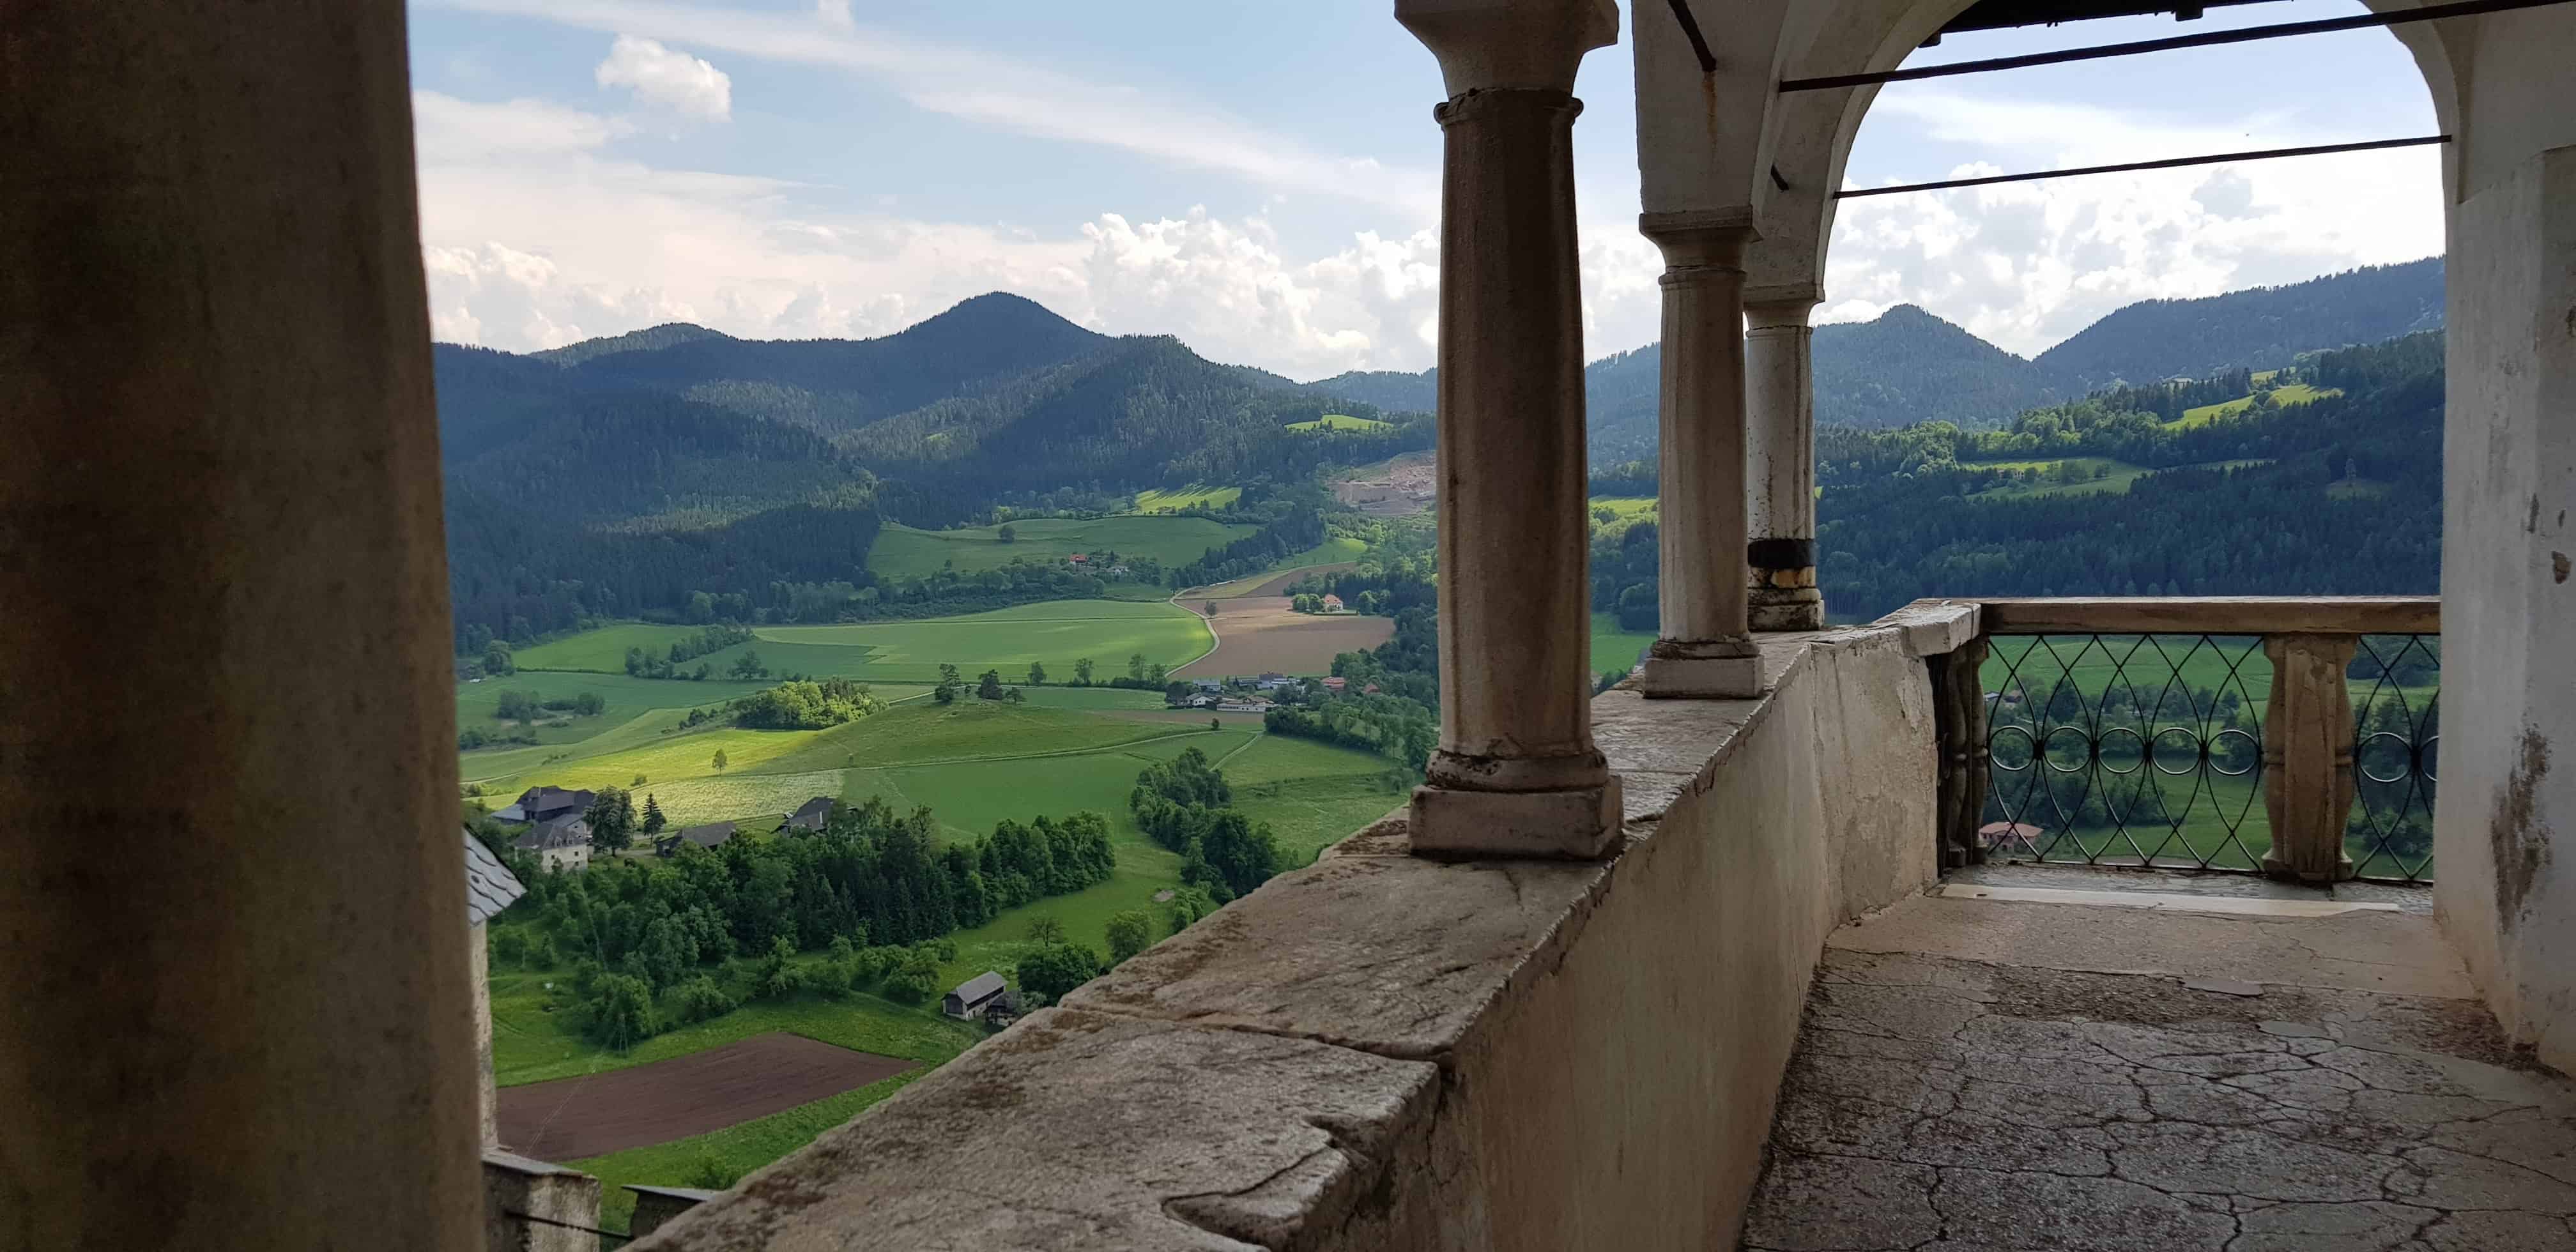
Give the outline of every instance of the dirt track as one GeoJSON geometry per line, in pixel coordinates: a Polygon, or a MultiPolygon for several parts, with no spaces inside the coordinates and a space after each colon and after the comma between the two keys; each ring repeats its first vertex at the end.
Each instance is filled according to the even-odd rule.
{"type": "Polygon", "coordinates": [[[785,1033],[768,1033],[693,1055],[590,1076],[503,1088],[497,1093],[500,1142],[511,1151],[540,1160],[562,1162],[689,1137],[785,1110],[878,1081],[916,1067],[918,1062],[859,1052],[785,1033]]]}
{"type": "MultiPolygon", "coordinates": [[[[1217,650],[1172,672],[1176,678],[1251,676],[1266,672],[1313,676],[1329,673],[1335,654],[1373,648],[1393,637],[1394,622],[1392,618],[1353,614],[1321,615],[1295,613],[1284,596],[1230,598],[1216,601],[1219,612],[1207,621],[1220,641],[1217,650]]],[[[1184,600],[1194,610],[1198,603],[1184,600]]]]}

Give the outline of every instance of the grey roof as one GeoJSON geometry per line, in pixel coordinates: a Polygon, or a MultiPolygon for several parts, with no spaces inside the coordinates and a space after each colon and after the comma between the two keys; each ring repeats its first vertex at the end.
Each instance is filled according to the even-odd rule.
{"type": "Polygon", "coordinates": [[[996,972],[988,971],[960,985],[951,993],[968,1005],[986,1000],[1007,988],[1003,976],[996,972]]]}
{"type": "Polygon", "coordinates": [[[724,1193],[719,1191],[693,1188],[672,1187],[638,1184],[626,1184],[624,1189],[641,1194],[648,1194],[682,1199],[701,1204],[724,1193]]]}
{"type": "Polygon", "coordinates": [[[831,797],[817,796],[808,800],[789,816],[787,823],[792,826],[820,829],[827,821],[834,801],[831,797]]]}
{"type": "Polygon", "coordinates": [[[703,847],[715,847],[732,838],[736,832],[736,824],[728,821],[685,828],[677,832],[679,837],[703,847]]]}
{"type": "Polygon", "coordinates": [[[552,819],[531,828],[514,842],[514,847],[523,851],[555,850],[575,846],[587,845],[592,839],[593,832],[586,820],[578,816],[568,815],[552,819]]]}
{"type": "Polygon", "coordinates": [[[494,811],[490,815],[495,819],[506,823],[523,824],[530,820],[524,808],[520,803],[515,802],[510,805],[494,811]]]}
{"type": "Polygon", "coordinates": [[[527,888],[468,830],[464,836],[469,925],[481,925],[524,895],[527,888]]]}

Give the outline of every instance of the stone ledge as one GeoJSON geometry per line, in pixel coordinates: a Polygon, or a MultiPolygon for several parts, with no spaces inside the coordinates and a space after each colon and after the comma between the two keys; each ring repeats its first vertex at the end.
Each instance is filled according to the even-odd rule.
{"type": "Polygon", "coordinates": [[[1420,1177],[1439,1080],[1436,1067],[1259,1033],[1204,1029],[1061,1007],[1039,1011],[801,1151],[634,1245],[637,1250],[769,1247],[951,1249],[1030,1248],[1198,1252],[1342,1246],[1419,1246],[1416,1238],[1387,1224],[1409,1206],[1393,1203],[1405,1177],[1420,1177]]]}

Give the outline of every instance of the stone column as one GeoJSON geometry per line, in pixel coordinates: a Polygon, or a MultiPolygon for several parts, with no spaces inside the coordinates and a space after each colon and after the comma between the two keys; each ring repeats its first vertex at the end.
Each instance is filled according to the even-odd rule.
{"type": "Polygon", "coordinates": [[[1622,819],[1618,785],[1592,738],[1582,340],[1570,131],[1581,104],[1570,94],[1581,56],[1616,39],[1617,11],[1607,0],[1399,0],[1395,15],[1439,58],[1450,99],[1435,110],[1445,142],[1438,404],[1441,473],[1438,481],[1442,738],[1411,808],[1412,847],[1428,856],[1597,856],[1608,850],[1622,819]]]}
{"type": "Polygon", "coordinates": [[[0,114],[0,432],[0,814],[0,983],[0,1245],[28,1248],[481,1248],[475,1062],[455,765],[450,629],[402,0],[166,0],[154,4],[10,4],[0,114]]]}
{"type": "Polygon", "coordinates": [[[1761,687],[1760,660],[1748,632],[1746,553],[1745,367],[1742,299],[1744,248],[1753,235],[1747,213],[1647,213],[1639,227],[1664,253],[1660,415],[1660,636],[1649,651],[1637,684],[1648,696],[1733,698],[1757,695],[1761,687]]]}
{"type": "Polygon", "coordinates": [[[2346,675],[2358,643],[2354,636],[2286,634],[2266,636],[2263,645],[2274,670],[2263,727],[2264,787],[2273,843],[2262,860],[2266,875],[2286,880],[2328,884],[2354,876],[2355,869],[2344,848],[2345,828],[2354,798],[2354,723],[2346,675]]]}
{"type": "Polygon", "coordinates": [[[1750,493],[1748,559],[1751,627],[1757,631],[1810,631],[1824,629],[1823,598],[1816,577],[1816,524],[1811,310],[1821,297],[1813,288],[1766,288],[1747,291],[1747,393],[1750,493]]]}

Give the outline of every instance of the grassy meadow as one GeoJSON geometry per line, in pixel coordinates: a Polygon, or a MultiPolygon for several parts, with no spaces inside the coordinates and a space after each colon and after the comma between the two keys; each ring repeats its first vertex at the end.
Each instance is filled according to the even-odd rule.
{"type": "Polygon", "coordinates": [[[1612,613],[1596,612],[1591,615],[1591,672],[1596,675],[1614,670],[1625,673],[1636,664],[1640,653],[1656,640],[1654,631],[1628,631],[1621,628],[1612,613]]]}
{"type": "Polygon", "coordinates": [[[1233,486],[1209,486],[1194,484],[1180,489],[1153,489],[1137,493],[1134,507],[1138,513],[1152,513],[1197,508],[1221,509],[1231,505],[1242,495],[1242,488],[1233,486]]]}
{"type": "Polygon", "coordinates": [[[1128,556],[1150,556],[1168,566],[1196,562],[1208,549],[1253,534],[1256,527],[1224,524],[1197,517],[1150,516],[1134,514],[1091,519],[1033,518],[1010,522],[1015,541],[1000,542],[998,526],[931,531],[888,523],[870,548],[867,569],[882,576],[924,577],[949,566],[964,573],[997,568],[1019,559],[1060,563],[1073,554],[1116,552],[1128,556]]]}
{"type": "MultiPolygon", "coordinates": [[[[2173,425],[2179,427],[2188,427],[2239,414],[2251,407],[2255,398],[2251,395],[2224,402],[2187,409],[2173,425]]],[[[2304,384],[2292,384],[2276,388],[2272,393],[2276,404],[2286,407],[2341,394],[2339,389],[2320,389],[2304,384]]],[[[2268,381],[2268,377],[2258,376],[2257,382],[2268,381]]]]}
{"type": "MultiPolygon", "coordinates": [[[[969,677],[998,667],[1008,679],[1024,678],[1029,662],[1042,662],[1058,681],[1071,678],[1075,661],[1088,656],[1100,667],[1100,681],[1122,673],[1131,654],[1174,669],[1209,650],[1214,639],[1201,618],[1158,597],[1153,601],[1085,600],[1049,601],[954,617],[827,625],[757,627],[753,640],[695,659],[720,676],[746,652],[755,652],[773,675],[839,676],[902,687],[924,687],[937,681],[939,664],[954,664],[969,677]]],[[[520,685],[527,671],[581,671],[594,675],[589,680],[553,679],[569,694],[613,677],[614,690],[604,690],[613,715],[625,706],[682,708],[723,702],[767,683],[630,679],[623,675],[625,651],[632,646],[662,654],[677,639],[695,635],[696,628],[625,622],[529,648],[517,658],[523,675],[501,681],[501,688],[540,690],[520,685]]],[[[477,698],[497,700],[498,688],[477,698]]]]}
{"type": "Polygon", "coordinates": [[[1287,429],[1301,431],[1332,430],[1355,431],[1375,431],[1391,429],[1393,423],[1343,414],[1325,414],[1314,420],[1289,423],[1287,429]]]}

